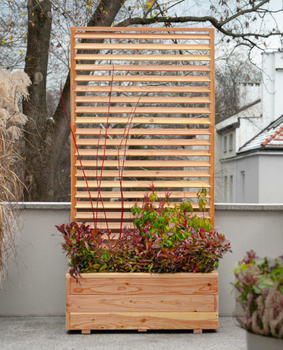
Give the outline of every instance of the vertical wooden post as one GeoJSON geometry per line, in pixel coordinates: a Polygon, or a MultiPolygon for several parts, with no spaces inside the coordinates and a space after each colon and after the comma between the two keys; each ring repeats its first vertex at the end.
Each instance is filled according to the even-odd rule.
{"type": "MultiPolygon", "coordinates": [[[[70,105],[71,117],[71,126],[75,135],[76,130],[75,117],[75,93],[76,95],[75,88],[76,84],[75,83],[76,72],[75,67],[76,62],[75,61],[75,28],[71,28],[70,51],[71,49],[70,82],[70,101],[71,107],[70,105]]],[[[75,185],[76,179],[76,150],[73,138],[71,136],[71,221],[75,220],[76,212],[76,189],[75,185]]]]}
{"type": "Polygon", "coordinates": [[[210,37],[210,71],[209,75],[210,79],[210,106],[209,104],[210,112],[210,119],[211,123],[209,128],[210,134],[210,166],[209,170],[210,174],[209,182],[210,186],[209,190],[210,198],[210,207],[209,211],[211,224],[214,225],[214,186],[215,164],[215,133],[214,135],[215,129],[215,76],[215,70],[214,66],[215,64],[214,40],[214,29],[209,29],[210,37]]]}

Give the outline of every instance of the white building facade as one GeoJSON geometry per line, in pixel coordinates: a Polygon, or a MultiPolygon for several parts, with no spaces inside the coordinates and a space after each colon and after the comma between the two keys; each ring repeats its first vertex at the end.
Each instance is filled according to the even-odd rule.
{"type": "Polygon", "coordinates": [[[282,163],[283,159],[283,143],[275,146],[257,144],[252,148],[242,148],[249,143],[258,135],[265,136],[264,130],[269,126],[269,133],[278,131],[278,123],[281,123],[280,116],[283,115],[283,51],[262,54],[262,81],[261,86],[257,83],[247,87],[248,94],[243,94],[243,100],[245,104],[238,113],[216,124],[216,133],[215,138],[216,142],[215,177],[215,202],[254,203],[283,203],[283,184],[282,191],[273,191],[271,182],[279,182],[275,174],[282,174],[283,167],[282,163]],[[278,167],[279,172],[273,170],[278,167]],[[274,121],[278,121],[277,123],[273,124],[274,121]]]}

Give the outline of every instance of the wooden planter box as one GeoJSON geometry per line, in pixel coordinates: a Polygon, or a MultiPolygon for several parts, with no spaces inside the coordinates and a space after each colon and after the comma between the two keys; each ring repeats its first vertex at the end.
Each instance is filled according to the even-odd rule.
{"type": "Polygon", "coordinates": [[[83,274],[79,284],[67,274],[66,279],[66,330],[80,330],[84,333],[88,333],[92,330],[132,330],[145,331],[151,329],[192,329],[196,333],[201,333],[203,329],[218,329],[218,273],[215,271],[210,273],[194,273],[159,274],[137,273],[89,273],[83,274]]]}

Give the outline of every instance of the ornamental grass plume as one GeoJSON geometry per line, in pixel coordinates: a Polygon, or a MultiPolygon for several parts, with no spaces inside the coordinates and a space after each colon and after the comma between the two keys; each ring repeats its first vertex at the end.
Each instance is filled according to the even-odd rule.
{"type": "Polygon", "coordinates": [[[21,198],[23,184],[19,175],[21,171],[22,159],[17,150],[17,144],[22,132],[22,128],[25,124],[27,120],[26,116],[20,112],[19,104],[22,99],[28,97],[27,87],[32,83],[26,73],[19,71],[12,73],[5,70],[0,70],[0,287],[7,274],[7,261],[10,255],[15,257],[16,253],[15,240],[18,224],[18,215],[15,203],[21,198]]]}

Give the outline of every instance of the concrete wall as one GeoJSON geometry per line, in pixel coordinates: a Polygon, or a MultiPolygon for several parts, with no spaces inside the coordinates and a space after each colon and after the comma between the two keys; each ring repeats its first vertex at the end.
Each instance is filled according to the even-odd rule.
{"type": "MultiPolygon", "coordinates": [[[[22,229],[18,238],[17,265],[11,260],[9,264],[9,279],[5,281],[4,285],[0,293],[0,316],[62,316],[65,312],[65,276],[67,269],[67,261],[60,246],[61,238],[55,228],[56,224],[66,223],[69,218],[69,204],[31,204],[21,205],[22,229]]],[[[222,233],[224,233],[231,242],[233,253],[228,253],[220,263],[219,272],[220,280],[219,284],[220,290],[219,306],[220,305],[220,316],[231,316],[234,309],[234,297],[231,293],[231,283],[233,279],[232,271],[237,261],[241,260],[247,250],[253,249],[261,256],[275,257],[282,254],[283,240],[283,205],[241,205],[232,205],[216,204],[216,225],[222,233]]]]}

